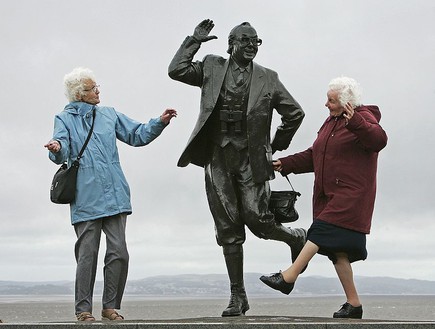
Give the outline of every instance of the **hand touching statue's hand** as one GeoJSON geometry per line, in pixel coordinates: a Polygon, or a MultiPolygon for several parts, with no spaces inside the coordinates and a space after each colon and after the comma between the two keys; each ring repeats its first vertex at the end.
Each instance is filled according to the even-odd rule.
{"type": "Polygon", "coordinates": [[[281,172],[282,170],[282,164],[280,160],[273,160],[273,167],[274,171],[276,171],[281,172]]]}
{"type": "Polygon", "coordinates": [[[214,25],[213,21],[209,19],[206,19],[199,23],[195,29],[193,34],[193,38],[202,43],[202,42],[206,42],[212,39],[218,39],[216,38],[218,37],[213,35],[209,36],[210,31],[213,29],[214,25]]]}

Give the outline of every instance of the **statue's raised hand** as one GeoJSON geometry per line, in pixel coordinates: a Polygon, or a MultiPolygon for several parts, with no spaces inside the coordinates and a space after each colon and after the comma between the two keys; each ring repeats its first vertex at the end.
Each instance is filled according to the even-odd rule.
{"type": "Polygon", "coordinates": [[[205,19],[200,23],[197,26],[194,31],[193,36],[198,42],[204,42],[208,41],[212,39],[217,39],[217,36],[211,35],[210,37],[209,32],[213,29],[214,25],[213,21],[209,19],[205,19]]]}

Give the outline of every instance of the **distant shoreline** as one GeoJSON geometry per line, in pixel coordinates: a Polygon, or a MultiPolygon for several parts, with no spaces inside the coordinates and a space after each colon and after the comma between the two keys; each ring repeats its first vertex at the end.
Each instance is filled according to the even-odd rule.
{"type": "MultiPolygon", "coordinates": [[[[138,280],[128,280],[125,292],[125,296],[170,297],[192,297],[196,298],[211,297],[227,297],[229,289],[228,276],[224,274],[190,275],[156,276],[138,280]]],[[[396,296],[407,295],[411,296],[426,295],[435,295],[435,281],[408,279],[401,279],[389,277],[370,277],[356,276],[355,281],[360,295],[387,295],[396,296]]],[[[39,282],[0,281],[0,296],[13,296],[74,295],[74,281],[39,282]]],[[[304,276],[299,278],[292,293],[292,296],[327,296],[342,295],[343,291],[337,278],[313,276],[304,276]]],[[[245,286],[249,296],[270,297],[275,297],[277,293],[263,284],[258,278],[262,275],[258,273],[245,273],[245,286]]],[[[98,296],[102,291],[102,281],[96,281],[94,293],[98,296]]]]}
{"type": "MultiPolygon", "coordinates": [[[[27,303],[43,301],[47,303],[62,302],[70,303],[74,298],[74,294],[68,294],[66,295],[0,295],[0,303],[27,303]]],[[[228,295],[224,296],[223,295],[215,296],[167,296],[157,295],[153,296],[147,295],[128,295],[124,295],[124,301],[166,301],[213,300],[228,300],[228,295]]],[[[321,294],[316,295],[308,294],[282,295],[278,294],[274,295],[257,295],[249,294],[249,300],[262,299],[304,299],[317,298],[321,299],[334,298],[343,298],[343,294],[321,294]]],[[[392,298],[416,298],[435,297],[435,294],[362,294],[361,298],[367,297],[392,298]]],[[[94,299],[99,300],[103,296],[100,294],[94,294],[94,299]]]]}

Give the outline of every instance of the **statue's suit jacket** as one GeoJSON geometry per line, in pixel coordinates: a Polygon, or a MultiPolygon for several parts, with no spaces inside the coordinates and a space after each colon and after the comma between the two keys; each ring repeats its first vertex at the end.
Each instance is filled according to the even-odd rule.
{"type": "MultiPolygon", "coordinates": [[[[254,181],[260,183],[274,178],[274,173],[272,165],[272,154],[277,150],[283,150],[288,147],[296,131],[299,127],[304,117],[304,113],[297,101],[293,98],[280,81],[276,72],[254,63],[253,66],[247,110],[247,126],[248,152],[254,181]],[[281,115],[281,124],[278,128],[271,144],[270,140],[270,134],[273,108],[281,115]]],[[[168,73],[171,78],[201,88],[201,101],[200,112],[195,126],[187,145],[178,162],[178,166],[183,167],[191,163],[203,167],[207,164],[210,152],[207,148],[209,139],[205,127],[216,105],[229,63],[229,59],[213,55],[208,55],[201,61],[193,62],[193,58],[201,45],[191,37],[187,37],[182,44],[169,65],[168,73]]]]}

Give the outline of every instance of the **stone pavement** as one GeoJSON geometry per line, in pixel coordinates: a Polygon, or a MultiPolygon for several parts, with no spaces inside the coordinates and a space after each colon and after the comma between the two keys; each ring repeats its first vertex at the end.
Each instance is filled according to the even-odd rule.
{"type": "Polygon", "coordinates": [[[66,322],[58,323],[54,322],[40,323],[0,323],[0,329],[6,328],[11,329],[68,329],[77,328],[84,329],[88,328],[105,327],[112,329],[183,329],[214,329],[218,328],[233,329],[240,329],[244,328],[253,329],[272,329],[276,328],[297,329],[388,329],[435,329],[435,321],[406,321],[376,320],[364,319],[360,320],[350,319],[338,319],[309,317],[267,316],[244,316],[240,317],[222,317],[216,318],[212,317],[174,320],[130,320],[115,322],[104,321],[88,322],[66,322]]]}

